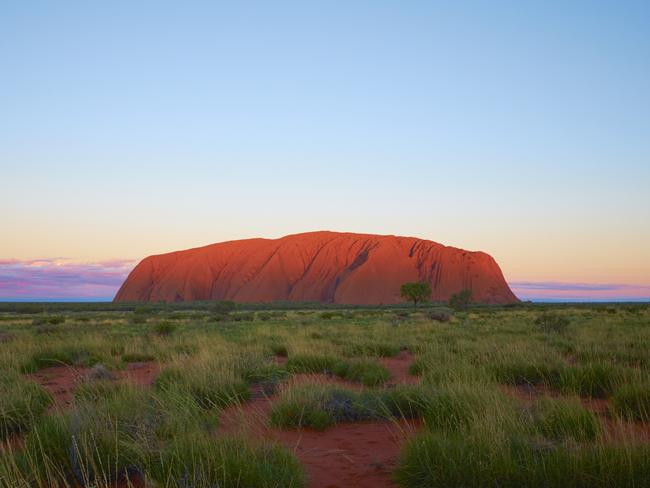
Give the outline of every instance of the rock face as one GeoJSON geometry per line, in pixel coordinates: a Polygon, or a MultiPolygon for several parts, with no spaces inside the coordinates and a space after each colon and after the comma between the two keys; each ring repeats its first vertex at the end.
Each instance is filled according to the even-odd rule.
{"type": "Polygon", "coordinates": [[[401,284],[412,281],[429,281],[432,289],[432,301],[443,301],[463,289],[470,289],[475,302],[505,304],[519,301],[508,286],[498,265],[492,257],[482,252],[471,252],[412,237],[406,237],[330,232],[323,231],[291,235],[278,239],[249,239],[219,243],[203,247],[147,257],[134,268],[116,295],[114,301],[157,301],[230,300],[241,302],[304,301],[345,304],[387,304],[401,302],[399,291],[401,284]]]}

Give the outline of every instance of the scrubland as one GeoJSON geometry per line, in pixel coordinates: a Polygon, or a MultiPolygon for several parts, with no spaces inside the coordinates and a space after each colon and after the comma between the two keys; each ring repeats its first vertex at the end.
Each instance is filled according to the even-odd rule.
{"type": "Polygon", "coordinates": [[[650,486],[650,307],[644,305],[539,306],[524,304],[506,308],[476,307],[455,311],[439,306],[396,308],[235,307],[207,303],[181,306],[0,306],[0,487],[142,487],[216,488],[308,487],[327,486],[329,476],[341,486],[464,487],[637,487],[650,486]],[[368,462],[371,446],[355,457],[355,443],[375,441],[382,462],[368,462]],[[315,445],[333,442],[343,454],[301,449],[301,438],[315,445]],[[395,434],[395,446],[382,445],[374,436],[385,427],[395,434]]]}

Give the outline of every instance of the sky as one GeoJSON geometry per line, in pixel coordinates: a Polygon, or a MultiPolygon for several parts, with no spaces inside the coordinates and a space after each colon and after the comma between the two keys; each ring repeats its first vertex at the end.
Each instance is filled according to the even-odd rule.
{"type": "Polygon", "coordinates": [[[144,256],[239,238],[270,237],[315,230],[327,230],[415,236],[493,255],[519,298],[546,300],[650,299],[650,3],[646,1],[450,2],[401,1],[251,2],[19,2],[0,2],[0,299],[110,299],[132,266],[144,256]]]}

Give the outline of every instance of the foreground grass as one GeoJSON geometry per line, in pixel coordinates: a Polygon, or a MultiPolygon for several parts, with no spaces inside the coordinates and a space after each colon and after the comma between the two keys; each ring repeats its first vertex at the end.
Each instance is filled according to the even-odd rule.
{"type": "Polygon", "coordinates": [[[223,409],[250,401],[251,387],[268,395],[276,393],[269,420],[275,427],[327,429],[339,423],[419,418],[423,429],[405,445],[395,476],[403,487],[518,486],[650,486],[648,442],[636,434],[648,428],[650,405],[650,312],[647,307],[606,306],[558,307],[543,311],[525,306],[508,309],[476,308],[454,314],[445,323],[428,318],[432,314],[409,310],[226,310],[202,304],[195,310],[162,306],[112,309],[57,309],[52,313],[25,306],[0,312],[0,441],[0,486],[27,487],[109,486],[115,481],[143,477],[154,487],[299,487],[306,483],[302,468],[287,449],[256,439],[238,439],[214,435],[223,409]],[[151,388],[106,379],[84,380],[76,388],[70,408],[52,408],[51,396],[29,377],[31,373],[46,374],[52,366],[72,367],[81,373],[97,363],[114,373],[141,361],[155,361],[161,370],[151,388]],[[419,385],[385,387],[390,375],[381,359],[394,356],[403,348],[416,355],[410,371],[420,377],[419,385]],[[339,383],[291,382],[292,375],[325,374],[339,383]],[[601,402],[606,413],[597,415],[588,409],[590,402],[601,402]],[[516,392],[529,396],[530,402],[519,401],[516,392]]]}

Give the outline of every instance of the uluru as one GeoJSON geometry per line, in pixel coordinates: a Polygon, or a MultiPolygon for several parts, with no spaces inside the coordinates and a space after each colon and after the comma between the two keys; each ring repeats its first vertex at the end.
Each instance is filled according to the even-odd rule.
{"type": "Polygon", "coordinates": [[[150,256],[142,260],[131,272],[115,296],[114,301],[172,302],[207,300],[232,300],[238,302],[265,302],[284,301],[347,304],[389,304],[401,302],[399,291],[401,284],[411,281],[428,281],[432,287],[432,301],[446,301],[453,294],[465,289],[471,290],[474,302],[505,305],[519,301],[506,282],[497,262],[485,252],[468,251],[413,237],[321,231],[290,235],[277,239],[256,238],[224,242],[191,249],[150,256]]]}

